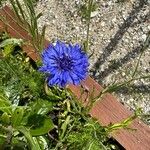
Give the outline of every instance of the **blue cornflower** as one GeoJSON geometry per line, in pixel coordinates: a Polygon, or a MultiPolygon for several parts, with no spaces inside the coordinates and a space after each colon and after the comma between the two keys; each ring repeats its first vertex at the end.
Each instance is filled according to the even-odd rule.
{"type": "Polygon", "coordinates": [[[88,62],[88,58],[86,54],[82,51],[80,46],[78,44],[74,45],[68,44],[70,45],[65,45],[65,43],[58,41],[57,42],[55,46],[51,44],[43,51],[42,56],[43,66],[39,68],[39,71],[46,73],[48,73],[47,82],[49,86],[51,86],[56,85],[60,87],[64,87],[68,84],[72,84],[76,85],[80,84],[81,80],[83,80],[86,78],[88,70],[89,63],[88,62]]]}

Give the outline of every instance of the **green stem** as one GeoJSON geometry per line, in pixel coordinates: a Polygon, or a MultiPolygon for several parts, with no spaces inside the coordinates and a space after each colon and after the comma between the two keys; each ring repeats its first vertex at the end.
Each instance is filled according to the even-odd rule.
{"type": "Polygon", "coordinates": [[[141,51],[141,53],[137,62],[137,64],[133,73],[132,78],[134,77],[137,71],[140,61],[141,58],[146,49],[149,47],[150,41],[150,32],[149,32],[147,37],[144,43],[144,45],[141,51]]]}
{"type": "Polygon", "coordinates": [[[103,95],[104,94],[109,92],[113,92],[117,90],[117,89],[129,84],[133,81],[141,79],[145,79],[150,78],[150,75],[146,75],[148,76],[143,76],[135,78],[133,78],[129,80],[122,83],[115,84],[107,87],[101,91],[97,97],[92,100],[93,102],[93,103],[97,101],[98,99],[99,101],[99,97],[100,99],[103,95]]]}
{"type": "Polygon", "coordinates": [[[65,133],[67,129],[67,127],[70,122],[70,116],[67,116],[66,120],[65,121],[62,125],[61,127],[62,131],[61,135],[60,136],[60,141],[62,141],[64,137],[65,133]]]}
{"type": "Polygon", "coordinates": [[[30,133],[29,129],[25,128],[27,127],[21,126],[16,128],[18,129],[17,130],[24,134],[24,135],[28,141],[30,146],[31,150],[41,150],[40,146],[35,138],[34,140],[32,136],[30,133]]]}
{"type": "Polygon", "coordinates": [[[32,44],[36,51],[36,52],[41,50],[41,45],[39,37],[40,37],[40,36],[38,32],[37,20],[36,15],[35,13],[33,4],[31,0],[23,0],[24,3],[27,10],[28,15],[24,12],[23,11],[22,7],[19,1],[18,0],[14,1],[13,0],[9,0],[14,10],[16,17],[17,15],[16,19],[12,18],[12,17],[8,12],[4,10],[7,15],[9,15],[13,21],[23,29],[28,32],[29,32],[29,33],[32,38],[32,44]],[[30,23],[28,22],[27,21],[29,15],[30,23]],[[27,27],[22,24],[20,23],[26,23],[27,27]],[[17,10],[21,11],[20,12],[20,14],[19,14],[17,10]]]}
{"type": "MultiPolygon", "coordinates": [[[[135,78],[133,78],[129,80],[122,83],[113,85],[103,90],[102,94],[109,92],[109,90],[114,87],[115,87],[115,90],[126,85],[127,85],[133,81],[137,80],[142,79],[150,78],[150,75],[146,75],[148,76],[143,76],[135,78]]],[[[114,89],[112,89],[112,90],[113,90],[114,89]]]]}
{"type": "MultiPolygon", "coordinates": [[[[3,22],[4,22],[5,25],[9,27],[13,30],[23,39],[25,38],[16,30],[11,26],[10,25],[4,17],[0,16],[0,20],[3,22]]],[[[7,27],[6,30],[7,32],[7,27]]]]}
{"type": "Polygon", "coordinates": [[[107,133],[111,133],[112,131],[124,128],[130,129],[128,127],[132,122],[132,121],[138,117],[138,115],[136,113],[132,116],[131,116],[124,120],[119,123],[112,124],[112,125],[105,128],[105,129],[107,133]]]}
{"type": "Polygon", "coordinates": [[[90,25],[91,15],[93,3],[93,0],[89,0],[88,3],[88,8],[87,12],[88,10],[87,23],[87,33],[85,45],[85,51],[87,52],[89,49],[89,33],[90,25]]]}
{"type": "Polygon", "coordinates": [[[3,138],[7,138],[7,136],[5,135],[0,134],[0,139],[2,137],[3,138]]]}
{"type": "Polygon", "coordinates": [[[9,63],[8,63],[6,59],[3,59],[3,61],[5,64],[9,69],[9,71],[10,69],[12,73],[18,78],[18,74],[17,73],[13,68],[14,67],[11,67],[9,63]]]}
{"type": "MultiPolygon", "coordinates": [[[[17,17],[16,19],[13,18],[9,13],[10,12],[7,12],[4,8],[4,11],[14,22],[24,30],[27,32],[29,31],[21,24],[20,23],[20,22],[25,23],[25,20],[25,19],[19,17],[21,16],[17,15],[18,14],[14,11],[17,17]],[[18,17],[18,20],[15,20],[17,19],[18,17]],[[23,20],[24,22],[22,22],[23,20]]],[[[11,5],[13,5],[12,2],[11,5]]]]}

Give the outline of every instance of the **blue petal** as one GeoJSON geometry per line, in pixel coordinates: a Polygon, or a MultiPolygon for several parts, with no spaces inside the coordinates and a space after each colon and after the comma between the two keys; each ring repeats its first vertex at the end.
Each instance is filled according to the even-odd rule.
{"type": "Polygon", "coordinates": [[[51,74],[48,78],[48,85],[51,86],[56,85],[57,84],[59,80],[59,76],[55,74],[56,75],[51,74]]]}
{"type": "Polygon", "coordinates": [[[72,80],[74,85],[76,85],[80,83],[79,79],[77,75],[75,73],[71,72],[70,75],[70,76],[72,80]]]}
{"type": "Polygon", "coordinates": [[[73,84],[73,81],[68,71],[67,70],[64,74],[64,78],[66,78],[68,84],[73,84]]]}
{"type": "Polygon", "coordinates": [[[47,68],[47,66],[43,66],[39,68],[38,71],[47,73],[51,73],[50,72],[47,68]]]}
{"type": "Polygon", "coordinates": [[[75,45],[69,44],[67,47],[63,42],[57,41],[56,45],[54,47],[52,44],[47,47],[42,54],[42,56],[43,66],[39,68],[39,71],[47,73],[51,73],[51,76],[48,77],[48,84],[51,85],[57,85],[61,87],[63,87],[67,85],[65,84],[72,83],[76,85],[80,83],[87,75],[88,67],[89,66],[88,59],[87,55],[83,52],[81,48],[78,44],[75,45]],[[59,70],[59,63],[63,63],[64,60],[65,62],[65,56],[67,59],[71,59],[71,66],[67,66],[69,67],[68,69],[66,68],[62,71],[63,70],[59,70]]]}
{"type": "Polygon", "coordinates": [[[55,67],[49,67],[48,70],[49,70],[51,74],[57,74],[59,72],[58,68],[54,66],[55,67]]]}
{"type": "Polygon", "coordinates": [[[57,41],[55,47],[54,48],[58,56],[61,58],[63,57],[63,53],[67,50],[67,47],[63,42],[57,41]]]}

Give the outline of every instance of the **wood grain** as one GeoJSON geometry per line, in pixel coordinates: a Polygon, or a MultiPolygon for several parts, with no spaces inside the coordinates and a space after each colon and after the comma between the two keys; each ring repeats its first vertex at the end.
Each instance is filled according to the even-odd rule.
{"type": "MultiPolygon", "coordinates": [[[[109,94],[105,94],[102,98],[97,101],[93,107],[90,112],[91,116],[95,118],[103,125],[107,125],[111,123],[116,123],[121,121],[132,115],[132,112],[130,111],[117,100],[113,95],[108,93],[109,94]]],[[[125,149],[130,150],[150,150],[150,128],[141,121],[139,119],[135,119],[130,126],[132,128],[137,130],[133,131],[122,129],[112,133],[113,138],[117,140],[125,149]]],[[[83,83],[79,86],[69,85],[68,87],[74,94],[77,98],[85,103],[90,100],[91,96],[91,94],[93,98],[97,96],[103,88],[96,82],[90,77],[88,76],[86,80],[82,82],[83,83]],[[85,89],[84,94],[80,93],[85,89]]],[[[7,23],[5,22],[6,25],[8,22],[11,27],[7,25],[7,30],[12,37],[21,38],[22,38],[27,41],[31,41],[32,39],[27,32],[11,18],[15,18],[13,11],[8,7],[7,6],[0,10],[0,14],[6,17],[7,23]]],[[[35,60],[39,59],[39,55],[35,52],[34,48],[30,45],[24,45],[23,49],[24,49],[27,54],[34,60],[35,60]]],[[[0,30],[6,28],[2,22],[0,20],[0,30]]],[[[49,42],[49,41],[45,40],[45,45],[47,46],[49,42]]]]}

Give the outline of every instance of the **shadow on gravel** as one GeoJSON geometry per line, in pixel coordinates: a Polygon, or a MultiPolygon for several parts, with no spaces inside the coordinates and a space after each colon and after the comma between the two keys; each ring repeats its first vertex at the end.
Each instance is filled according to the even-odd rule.
{"type": "Polygon", "coordinates": [[[140,11],[148,2],[148,0],[139,0],[139,4],[137,6],[133,6],[133,8],[126,20],[124,20],[124,23],[120,25],[119,29],[113,38],[111,39],[109,44],[103,49],[103,53],[98,59],[96,63],[94,64],[93,68],[94,69],[90,71],[91,75],[99,82],[106,76],[111,73],[115,70],[121,66],[125,63],[128,62],[132,57],[132,59],[137,57],[140,52],[141,48],[142,47],[138,47],[131,52],[130,52],[123,58],[119,60],[118,59],[114,68],[114,65],[110,65],[107,70],[106,68],[103,72],[101,72],[96,78],[96,73],[97,73],[100,67],[108,58],[115,49],[117,45],[122,38],[123,36],[127,31],[130,26],[132,26],[133,23],[136,18],[137,15],[140,11]]]}
{"type": "Polygon", "coordinates": [[[141,52],[141,50],[143,46],[140,46],[136,48],[130,52],[122,58],[118,60],[114,60],[114,61],[110,63],[112,64],[108,66],[108,68],[103,71],[99,72],[99,75],[94,77],[94,80],[95,78],[98,82],[100,78],[101,79],[102,79],[110,74],[114,71],[118,69],[120,67],[121,67],[130,60],[133,59],[135,59],[141,52]]]}
{"type": "Polygon", "coordinates": [[[118,90],[117,89],[117,93],[126,94],[134,93],[138,93],[149,94],[150,92],[150,85],[130,85],[130,87],[123,87],[118,90]]]}
{"type": "Polygon", "coordinates": [[[150,16],[150,10],[146,15],[139,17],[141,18],[131,24],[130,27],[134,27],[138,25],[137,24],[143,23],[149,20],[150,16]]]}

